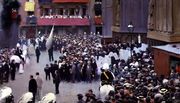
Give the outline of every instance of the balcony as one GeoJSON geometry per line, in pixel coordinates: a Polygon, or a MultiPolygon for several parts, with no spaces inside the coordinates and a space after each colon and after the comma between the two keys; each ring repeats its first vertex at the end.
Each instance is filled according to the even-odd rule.
{"type": "Polygon", "coordinates": [[[90,1],[88,0],[53,0],[53,3],[88,3],[90,1]]]}
{"type": "Polygon", "coordinates": [[[26,25],[35,25],[37,23],[37,19],[36,16],[29,16],[27,17],[26,18],[26,25]]]}
{"type": "Polygon", "coordinates": [[[41,26],[53,26],[51,25],[60,26],[89,26],[90,24],[89,19],[87,18],[39,18],[37,21],[38,24],[36,25],[41,26]]]}

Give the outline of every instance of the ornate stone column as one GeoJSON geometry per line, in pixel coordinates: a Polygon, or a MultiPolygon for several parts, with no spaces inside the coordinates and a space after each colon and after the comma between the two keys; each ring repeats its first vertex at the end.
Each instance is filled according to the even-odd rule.
{"type": "Polygon", "coordinates": [[[167,15],[166,13],[167,17],[167,23],[166,21],[167,25],[166,23],[167,28],[167,32],[170,33],[172,32],[172,0],[166,0],[167,4],[166,2],[167,6],[167,9],[166,7],[167,15]]]}
{"type": "Polygon", "coordinates": [[[148,33],[147,37],[151,39],[154,39],[160,41],[169,42],[167,43],[176,42],[180,42],[180,20],[179,22],[180,14],[180,0],[150,0],[149,3],[149,8],[148,25],[148,33]],[[154,24],[156,25],[153,25],[154,24]]]}
{"type": "Polygon", "coordinates": [[[151,32],[151,30],[155,30],[155,13],[156,15],[155,10],[155,0],[149,0],[149,9],[148,13],[149,11],[148,16],[148,28],[151,32]]]}

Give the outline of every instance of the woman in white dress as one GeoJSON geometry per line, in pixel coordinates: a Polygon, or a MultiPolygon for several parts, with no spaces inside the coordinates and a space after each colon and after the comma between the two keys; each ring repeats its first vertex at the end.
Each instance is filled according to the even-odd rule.
{"type": "Polygon", "coordinates": [[[23,74],[24,72],[24,67],[23,62],[21,62],[19,68],[19,74],[23,74]]]}

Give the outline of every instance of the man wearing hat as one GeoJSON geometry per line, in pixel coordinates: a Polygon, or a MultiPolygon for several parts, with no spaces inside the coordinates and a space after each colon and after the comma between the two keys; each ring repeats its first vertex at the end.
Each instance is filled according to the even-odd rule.
{"type": "Polygon", "coordinates": [[[77,95],[78,99],[77,103],[85,103],[85,101],[83,99],[83,95],[81,94],[79,94],[77,95]]]}
{"type": "Polygon", "coordinates": [[[114,78],[115,78],[112,72],[109,71],[109,64],[108,63],[104,63],[103,66],[101,76],[101,83],[102,87],[104,85],[112,85],[114,78]]]}

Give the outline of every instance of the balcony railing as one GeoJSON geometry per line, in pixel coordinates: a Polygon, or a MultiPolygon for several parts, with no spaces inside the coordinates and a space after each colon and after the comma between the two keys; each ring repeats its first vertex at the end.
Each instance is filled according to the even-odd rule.
{"type": "Polygon", "coordinates": [[[58,26],[89,26],[90,24],[89,19],[87,18],[39,18],[37,21],[37,25],[40,26],[49,26],[53,25],[58,26]]]}

